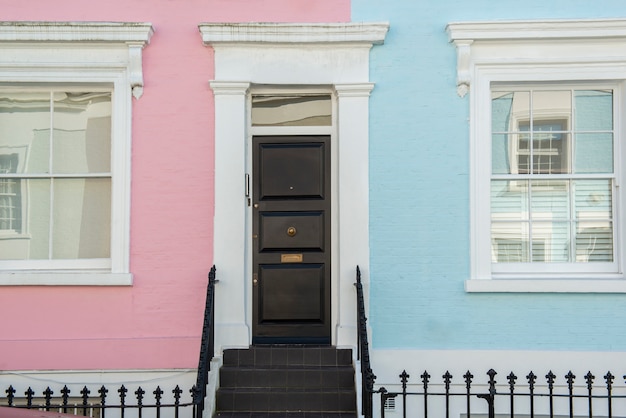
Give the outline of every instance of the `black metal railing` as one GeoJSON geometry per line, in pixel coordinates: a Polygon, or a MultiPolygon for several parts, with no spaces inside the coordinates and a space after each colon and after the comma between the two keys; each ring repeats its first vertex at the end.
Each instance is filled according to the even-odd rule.
{"type": "Polygon", "coordinates": [[[484,383],[475,383],[473,375],[469,370],[462,376],[463,382],[453,382],[453,376],[448,372],[442,375],[442,381],[433,384],[429,373],[425,371],[420,375],[421,381],[414,386],[422,390],[410,390],[409,379],[410,375],[404,370],[399,376],[398,391],[389,391],[382,386],[376,392],[380,393],[380,417],[384,418],[390,404],[394,404],[396,415],[400,406],[403,418],[410,409],[410,416],[417,416],[426,418],[430,415],[439,417],[462,416],[468,417],[477,416],[492,418],[499,417],[521,418],[548,417],[614,417],[626,415],[626,388],[623,384],[615,385],[615,376],[607,371],[602,380],[598,379],[590,372],[583,376],[584,380],[576,384],[576,377],[571,371],[563,376],[564,380],[559,380],[555,374],[551,371],[545,375],[545,383],[538,381],[539,376],[531,372],[518,382],[518,377],[512,372],[506,376],[506,382],[498,385],[496,379],[497,372],[492,369],[485,374],[489,377],[484,383]]]}
{"type": "Polygon", "coordinates": [[[359,266],[356,267],[356,282],[355,284],[357,292],[357,315],[358,321],[357,338],[358,342],[357,347],[357,359],[360,360],[361,382],[362,415],[366,418],[371,418],[373,411],[373,388],[376,377],[371,368],[367,328],[367,320],[365,308],[365,303],[361,278],[361,274],[359,266]]]}
{"type": "Polygon", "coordinates": [[[196,418],[201,418],[205,407],[206,388],[210,369],[210,363],[214,356],[214,313],[215,296],[216,268],[214,264],[209,272],[203,326],[197,378],[196,384],[193,389],[193,399],[195,406],[195,414],[196,418]]]}
{"type": "MultiPolygon", "coordinates": [[[[134,391],[123,385],[115,391],[103,386],[91,389],[86,386],[72,394],[72,390],[65,385],[59,390],[52,390],[49,386],[39,395],[30,386],[21,396],[12,384],[5,390],[6,396],[5,402],[0,402],[0,406],[37,410],[101,418],[105,418],[108,411],[121,418],[130,416],[142,418],[146,416],[160,418],[162,415],[177,418],[183,413],[183,416],[195,417],[195,406],[191,397],[182,390],[178,385],[168,393],[158,386],[153,390],[146,391],[140,386],[134,391]],[[154,397],[149,396],[150,391],[154,397]],[[117,402],[113,399],[117,398],[117,402]]],[[[187,393],[191,393],[194,389],[190,389],[187,393]]]]}

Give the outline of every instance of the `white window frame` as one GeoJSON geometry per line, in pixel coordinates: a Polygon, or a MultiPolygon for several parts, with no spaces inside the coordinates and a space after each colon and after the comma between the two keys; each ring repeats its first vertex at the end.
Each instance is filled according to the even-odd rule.
{"type": "Polygon", "coordinates": [[[111,260],[106,266],[72,261],[66,265],[59,263],[52,268],[50,263],[33,260],[26,269],[19,265],[12,266],[10,261],[0,261],[0,285],[132,285],[132,277],[129,266],[130,194],[131,126],[132,97],[139,98],[143,92],[142,49],[150,41],[153,31],[151,23],[122,22],[0,22],[0,85],[6,86],[51,87],[58,88],[66,86],[85,91],[92,89],[112,91],[111,166],[111,260]]]}
{"type": "Polygon", "coordinates": [[[622,114],[626,108],[626,19],[594,19],[590,20],[548,20],[526,21],[470,22],[449,23],[446,27],[450,40],[457,47],[457,93],[463,98],[469,91],[470,123],[470,232],[471,264],[470,279],[464,283],[467,292],[569,292],[592,293],[626,293],[626,283],[624,275],[625,202],[619,187],[623,178],[623,165],[626,160],[625,148],[622,143],[626,137],[626,125],[622,114]],[[615,225],[616,268],[612,272],[564,270],[556,263],[548,265],[535,272],[515,273],[497,273],[492,269],[490,222],[491,138],[491,89],[494,84],[537,83],[583,83],[603,85],[613,82],[614,88],[615,167],[616,185],[614,189],[615,225]]]}

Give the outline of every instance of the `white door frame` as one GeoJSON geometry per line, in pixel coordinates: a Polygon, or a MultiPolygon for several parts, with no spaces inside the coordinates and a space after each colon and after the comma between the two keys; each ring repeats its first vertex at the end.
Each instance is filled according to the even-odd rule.
{"type": "Polygon", "coordinates": [[[251,211],[248,205],[246,178],[251,172],[250,89],[257,85],[275,86],[326,87],[334,96],[333,118],[335,122],[331,128],[332,154],[332,280],[331,299],[332,321],[332,344],[339,346],[356,346],[356,298],[354,288],[356,266],[360,265],[366,285],[369,271],[369,240],[368,103],[373,84],[369,82],[369,52],[373,44],[382,44],[388,29],[388,23],[287,24],[267,23],[217,24],[207,23],[199,25],[204,44],[214,47],[215,77],[210,83],[215,99],[215,179],[214,258],[219,281],[216,291],[216,351],[234,347],[248,347],[251,341],[251,211]]]}

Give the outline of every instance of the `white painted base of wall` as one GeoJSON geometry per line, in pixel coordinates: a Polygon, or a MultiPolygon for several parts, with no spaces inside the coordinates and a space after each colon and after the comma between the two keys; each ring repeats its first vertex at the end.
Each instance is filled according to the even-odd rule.
{"type": "MultiPolygon", "coordinates": [[[[190,403],[192,399],[190,390],[196,382],[197,373],[196,369],[151,369],[149,370],[73,370],[51,371],[0,371],[0,406],[7,406],[6,391],[9,386],[14,386],[16,398],[23,398],[26,390],[30,387],[35,393],[35,397],[41,399],[45,390],[49,387],[53,392],[53,403],[60,404],[61,390],[66,384],[70,392],[70,396],[73,400],[81,398],[81,390],[85,385],[90,390],[89,399],[94,403],[99,403],[99,395],[98,390],[104,385],[109,391],[106,398],[106,403],[112,405],[119,405],[120,399],[117,390],[123,385],[128,389],[126,401],[126,405],[137,405],[135,391],[140,387],[145,391],[144,400],[144,405],[154,405],[155,399],[153,392],[158,386],[163,392],[161,404],[170,404],[174,402],[174,396],[172,390],[178,385],[182,391],[180,403],[190,403]]],[[[180,416],[192,416],[191,407],[185,407],[182,411],[180,416]]],[[[163,412],[162,417],[169,416],[169,412],[163,412]]]]}
{"type": "Polygon", "coordinates": [[[370,349],[373,371],[377,375],[376,384],[385,386],[400,382],[398,376],[405,369],[410,374],[412,383],[420,383],[419,376],[426,370],[430,373],[432,384],[442,382],[441,376],[447,371],[462,381],[462,375],[469,370],[474,374],[476,382],[486,383],[488,379],[486,372],[493,368],[498,374],[497,380],[501,383],[507,381],[504,377],[512,371],[523,380],[531,370],[541,378],[537,381],[545,382],[544,375],[551,370],[560,379],[571,370],[578,377],[579,383],[584,384],[583,376],[590,370],[596,376],[596,380],[601,379],[610,370],[616,377],[616,386],[626,371],[626,352],[525,351],[486,350],[387,350],[370,349]]]}
{"type": "MultiPolygon", "coordinates": [[[[491,368],[498,373],[495,377],[497,393],[505,395],[496,399],[496,415],[510,416],[508,394],[510,389],[507,377],[512,371],[516,377],[515,393],[529,393],[527,376],[532,371],[536,376],[535,393],[547,393],[547,374],[551,371],[555,376],[555,392],[568,393],[566,375],[571,371],[576,377],[574,381],[574,392],[582,396],[574,404],[575,416],[587,416],[588,408],[586,396],[588,392],[585,376],[589,371],[594,375],[593,390],[595,395],[607,395],[605,376],[609,370],[615,378],[612,387],[613,395],[624,395],[626,388],[623,377],[626,371],[626,352],[594,352],[471,350],[371,350],[372,369],[376,377],[374,389],[385,388],[389,392],[402,392],[399,375],[405,370],[410,376],[407,388],[408,392],[424,393],[422,375],[426,370],[429,374],[428,393],[445,393],[443,376],[447,371],[453,376],[450,391],[463,394],[467,391],[464,376],[469,370],[472,375],[472,390],[487,393],[489,378],[487,373],[491,368]]],[[[429,416],[445,416],[444,396],[429,395],[429,416]]],[[[450,417],[459,417],[466,413],[466,396],[450,398],[450,417]]],[[[423,412],[423,395],[408,396],[408,416],[423,412]]],[[[568,398],[554,400],[555,415],[569,416],[568,398]]],[[[486,401],[472,396],[472,417],[486,413],[486,401]]],[[[536,416],[545,415],[549,409],[547,397],[535,397],[536,416]]],[[[385,417],[402,417],[402,396],[395,398],[396,410],[386,410],[385,417]]],[[[515,407],[520,416],[528,413],[528,398],[516,398],[515,407]]],[[[594,416],[608,416],[605,410],[606,400],[596,399],[594,403],[594,416]]],[[[613,415],[624,416],[626,404],[621,399],[614,402],[613,415]]],[[[374,416],[380,416],[380,395],[374,394],[374,416]]]]}

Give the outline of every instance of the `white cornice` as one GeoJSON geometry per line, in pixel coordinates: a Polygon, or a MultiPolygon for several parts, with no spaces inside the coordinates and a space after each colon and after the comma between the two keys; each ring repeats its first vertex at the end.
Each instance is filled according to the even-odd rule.
{"type": "Polygon", "coordinates": [[[620,45],[626,46],[626,19],[580,19],[576,20],[527,20],[476,22],[457,22],[449,23],[446,28],[449,39],[457,48],[457,93],[462,97],[468,92],[472,81],[472,71],[477,59],[495,64],[519,65],[525,61],[537,65],[549,62],[599,62],[609,59],[613,60],[618,59],[623,60],[626,55],[620,45]],[[477,53],[484,45],[491,45],[491,48],[484,49],[480,59],[477,53]],[[586,44],[586,49],[571,47],[571,45],[581,46],[586,44]]]}
{"type": "MultiPolygon", "coordinates": [[[[116,49],[122,47],[127,48],[128,54],[123,62],[128,70],[128,79],[134,98],[140,98],[143,92],[142,49],[149,42],[154,32],[151,23],[131,22],[47,22],[22,21],[18,22],[0,22],[0,48],[14,44],[19,44],[21,48],[31,50],[35,60],[39,53],[44,53],[48,43],[61,43],[72,46],[99,44],[116,49]]],[[[99,65],[90,58],[84,58],[86,64],[94,67],[99,65]]],[[[64,58],[58,57],[64,67],[72,66],[64,58]]],[[[73,60],[81,60],[82,55],[74,53],[73,60]]]]}
{"type": "Polygon", "coordinates": [[[123,22],[44,22],[30,21],[8,22],[0,22],[0,42],[109,42],[127,42],[147,44],[153,33],[153,29],[151,23],[123,22]]]}
{"type": "Polygon", "coordinates": [[[202,23],[198,25],[204,44],[209,45],[221,43],[351,43],[382,44],[390,25],[384,21],[376,23],[202,23]]]}
{"type": "Polygon", "coordinates": [[[584,20],[526,20],[479,22],[456,22],[450,23],[445,27],[450,41],[465,40],[508,40],[523,39],[521,40],[563,38],[570,39],[593,38],[615,38],[626,37],[626,19],[586,19],[584,20]]]}

